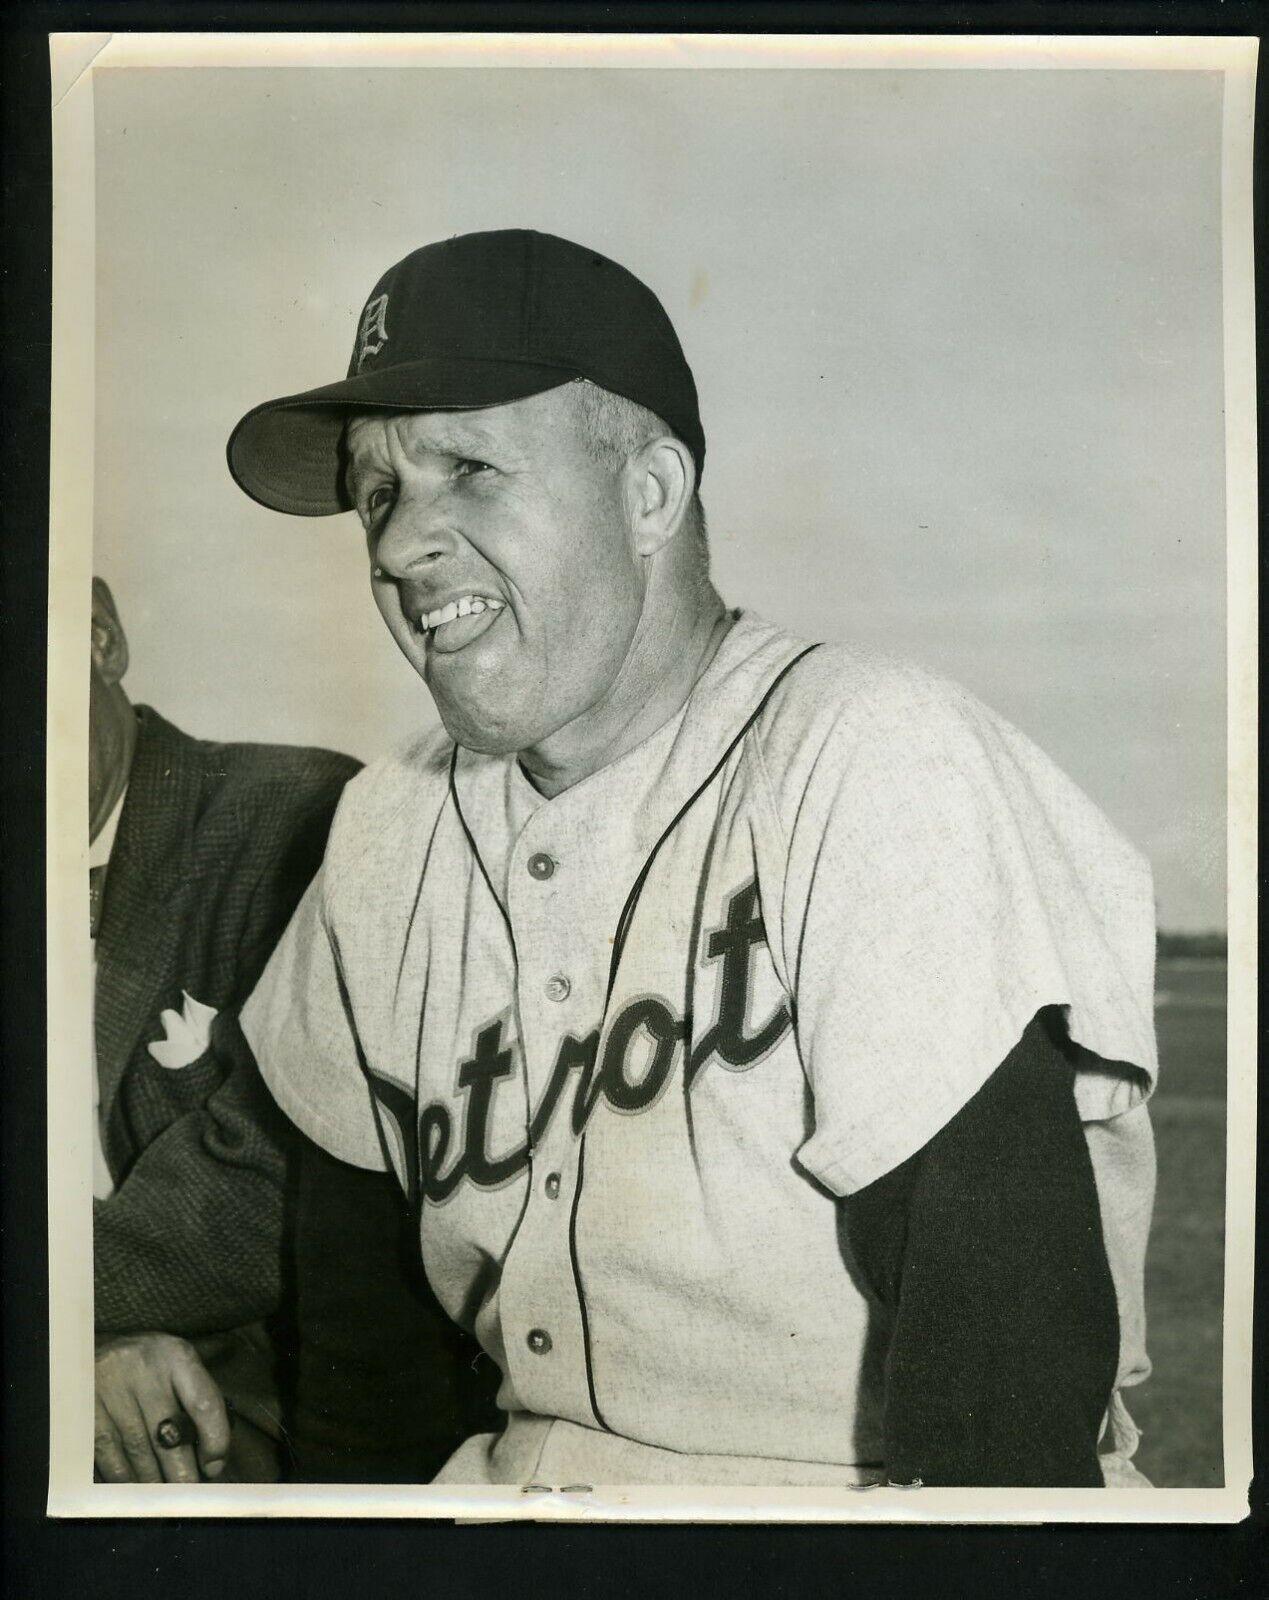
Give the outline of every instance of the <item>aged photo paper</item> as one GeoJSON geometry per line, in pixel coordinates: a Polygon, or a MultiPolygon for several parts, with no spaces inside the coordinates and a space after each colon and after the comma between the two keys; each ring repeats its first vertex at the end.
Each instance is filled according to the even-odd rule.
{"type": "MultiPolygon", "coordinates": [[[[413,1517],[568,1521],[1237,1522],[1248,1509],[1255,1153],[1256,487],[1251,165],[1257,42],[1234,38],[104,34],[53,35],[54,244],[48,746],[50,1515],[66,1517],[413,1517]],[[140,1061],[158,1096],[195,1096],[218,1007],[194,990],[146,1004],[143,972],[160,960],[143,912],[120,997],[102,995],[113,961],[84,919],[84,872],[106,863],[90,795],[90,665],[173,738],[339,753],[293,781],[329,786],[440,724],[432,699],[376,614],[394,571],[355,517],[297,516],[226,442],[254,407],[387,364],[403,346],[398,279],[375,297],[383,273],[421,247],[494,229],[557,236],[620,264],[657,295],[690,365],[710,462],[703,484],[712,583],[749,626],[919,665],[1003,718],[998,769],[1118,870],[1130,851],[1158,928],[1138,1036],[1157,1036],[1158,1082],[1149,1110],[1158,1167],[1141,1305],[1125,1312],[1103,1488],[938,1487],[812,1467],[837,1458],[797,1432],[830,1413],[834,1384],[810,1355],[733,1393],[746,1319],[782,1281],[781,1184],[843,1204],[921,1146],[966,1095],[919,1135],[815,1163],[813,1143],[764,1169],[766,1116],[747,1099],[794,1047],[778,952],[758,971],[745,940],[777,942],[762,879],[694,912],[691,887],[663,918],[713,941],[699,971],[741,991],[714,1004],[716,1054],[698,1081],[746,1131],[716,1159],[703,1111],[690,1160],[733,1162],[730,1203],[701,1179],[719,1239],[747,1206],[754,1266],[745,1294],[729,1279],[622,1302],[623,1239],[648,1252],[694,1236],[685,1201],[651,1157],[605,1191],[611,1233],[591,1270],[630,1311],[626,1373],[597,1305],[579,1308],[594,1415],[593,1337],[628,1415],[650,1370],[661,1385],[611,1461],[670,1460],[724,1411],[788,1390],[784,1446],[714,1449],[800,1465],[779,1481],[685,1468],[677,1482],[577,1482],[544,1466],[516,1480],[106,1482],[95,1472],[95,1328],[136,1333],[121,1310],[104,1323],[100,1251],[94,1291],[94,1214],[125,1194],[156,1103],[126,1077],[140,1061]],[[133,1064],[110,1078],[103,1018],[119,1015],[133,1064]],[[128,637],[110,666],[110,616],[128,637]],[[1092,802],[1069,800],[1049,761],[1092,802]]],[[[453,1224],[475,1200],[507,1203],[525,1174],[483,1132],[503,1042],[479,1007],[458,1017],[469,1119],[460,1172],[448,1112],[376,1116],[385,1162],[453,1224]]],[[[664,1124],[675,1040],[689,1029],[648,978],[628,1006],[628,1075],[600,1077],[601,1117],[629,1142],[664,1124]]],[[[928,990],[921,938],[858,927],[848,937],[866,991],[915,1014],[928,990]]],[[[1044,909],[1057,967],[1080,968],[1083,932],[1034,827],[1016,848],[1051,888],[1044,909]]],[[[634,349],[635,384],[702,463],[693,400],[634,349]]],[[[1137,1060],[1113,1015],[1086,1034],[1096,1068],[1128,1066],[1086,1121],[1122,1113],[1137,1060]]],[[[200,931],[227,896],[184,859],[160,897],[200,931]]],[[[566,1346],[563,1324],[529,1316],[507,1361],[517,1376],[566,1346]]],[[[251,1046],[287,1033],[291,1002],[278,980],[242,1021],[251,1046]]],[[[1087,963],[1088,1015],[1115,1011],[1106,963],[1132,964],[1127,936],[1087,963]]],[[[389,822],[368,815],[358,878],[371,899],[398,868],[373,862],[389,822]]],[[[417,632],[485,627],[501,600],[412,618],[417,632]]],[[[560,960],[543,967],[542,1016],[564,1015],[571,981],[560,960]]],[[[239,1270],[221,1231],[215,1267],[181,1261],[196,1290],[239,1270]]],[[[917,742],[880,788],[919,790],[917,742]]],[[[520,877],[544,893],[557,863],[539,848],[520,877]]],[[[582,613],[609,600],[560,567],[582,613]]],[[[438,279],[419,278],[417,318],[437,316],[438,279]]],[[[542,284],[566,280],[569,248],[541,258],[542,284]]],[[[205,1201],[176,1181],[170,1227],[205,1201]]],[[[337,447],[365,464],[380,453],[350,431],[337,447]]],[[[264,850],[266,820],[250,820],[236,848],[264,850]]],[[[635,892],[606,943],[621,957],[635,892]]],[[[352,966],[343,1010],[367,1015],[352,966]]],[[[815,1317],[783,1303],[792,1341],[815,1317]]],[[[304,887],[268,921],[270,949],[304,887]]],[[[807,1066],[824,1119],[834,1098],[807,1066]]],[[[866,996],[840,1036],[866,1030],[866,996]]]]}

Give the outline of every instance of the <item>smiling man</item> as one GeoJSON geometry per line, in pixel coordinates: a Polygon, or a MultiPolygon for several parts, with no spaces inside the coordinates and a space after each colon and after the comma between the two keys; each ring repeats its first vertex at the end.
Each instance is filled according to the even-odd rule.
{"type": "Polygon", "coordinates": [[[258,407],[233,432],[229,465],[248,494],[277,510],[314,516],[355,508],[365,531],[373,596],[401,651],[431,691],[443,726],[366,770],[342,801],[324,864],[242,1018],[265,1078],[288,1115],[342,1163],[393,1170],[416,1210],[423,1263],[438,1298],[499,1365],[504,1428],[469,1438],[441,1472],[446,1482],[1095,1485],[1133,1481],[1133,1429],[1118,1391],[1145,1376],[1140,1277],[1152,1199],[1152,901],[1149,868],[1025,737],[952,684],[840,645],[814,645],[725,606],[710,582],[699,488],[706,450],[692,374],[664,310],[643,283],[597,253],[544,234],[512,231],[463,236],[418,250],[384,274],[366,303],[346,380],[258,407]]]}

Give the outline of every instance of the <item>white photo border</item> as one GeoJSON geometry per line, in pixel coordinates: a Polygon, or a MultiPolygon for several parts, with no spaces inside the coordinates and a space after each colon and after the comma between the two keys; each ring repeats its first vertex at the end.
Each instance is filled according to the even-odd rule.
{"type": "Polygon", "coordinates": [[[91,1131],[86,1116],[49,1116],[50,1382],[49,1514],[58,1517],[372,1517],[550,1521],[1000,1523],[1073,1522],[1236,1522],[1245,1517],[1252,1469],[1251,1358],[1256,1147],[1257,485],[1251,160],[1257,40],[1238,38],[473,34],[92,34],[50,35],[54,138],[52,442],[50,501],[48,738],[48,1036],[50,1108],[89,1105],[91,967],[82,916],[87,846],[87,660],[93,519],[95,221],[93,83],[101,72],[139,67],[586,68],[983,69],[1209,71],[1224,74],[1223,251],[1228,586],[1229,792],[1228,823],[1229,1063],[1224,1330],[1224,1488],[1138,1490],[596,1488],[583,1494],[490,1488],[287,1485],[105,1485],[92,1482],[91,1131]]]}

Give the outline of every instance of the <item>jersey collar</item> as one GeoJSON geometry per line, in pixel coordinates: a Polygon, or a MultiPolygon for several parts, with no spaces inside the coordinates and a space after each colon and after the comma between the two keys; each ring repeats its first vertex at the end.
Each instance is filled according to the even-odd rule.
{"type": "MultiPolygon", "coordinates": [[[[551,816],[562,824],[600,826],[605,816],[619,814],[635,855],[649,851],[687,800],[706,781],[745,722],[751,718],[775,677],[808,646],[806,641],[779,630],[748,611],[736,611],[735,621],[680,711],[631,751],[536,808],[535,818],[551,816]]],[[[501,877],[496,869],[515,841],[509,834],[508,788],[524,781],[515,770],[515,755],[491,757],[459,748],[454,763],[454,785],[465,822],[495,884],[501,877]]]]}

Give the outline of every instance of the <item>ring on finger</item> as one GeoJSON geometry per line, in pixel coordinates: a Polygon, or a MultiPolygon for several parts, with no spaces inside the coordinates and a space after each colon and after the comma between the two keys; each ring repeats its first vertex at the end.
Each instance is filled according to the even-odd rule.
{"type": "Polygon", "coordinates": [[[196,1437],[196,1431],[189,1417],[167,1416],[155,1426],[154,1435],[157,1445],[166,1450],[173,1450],[192,1444],[196,1437]]]}

